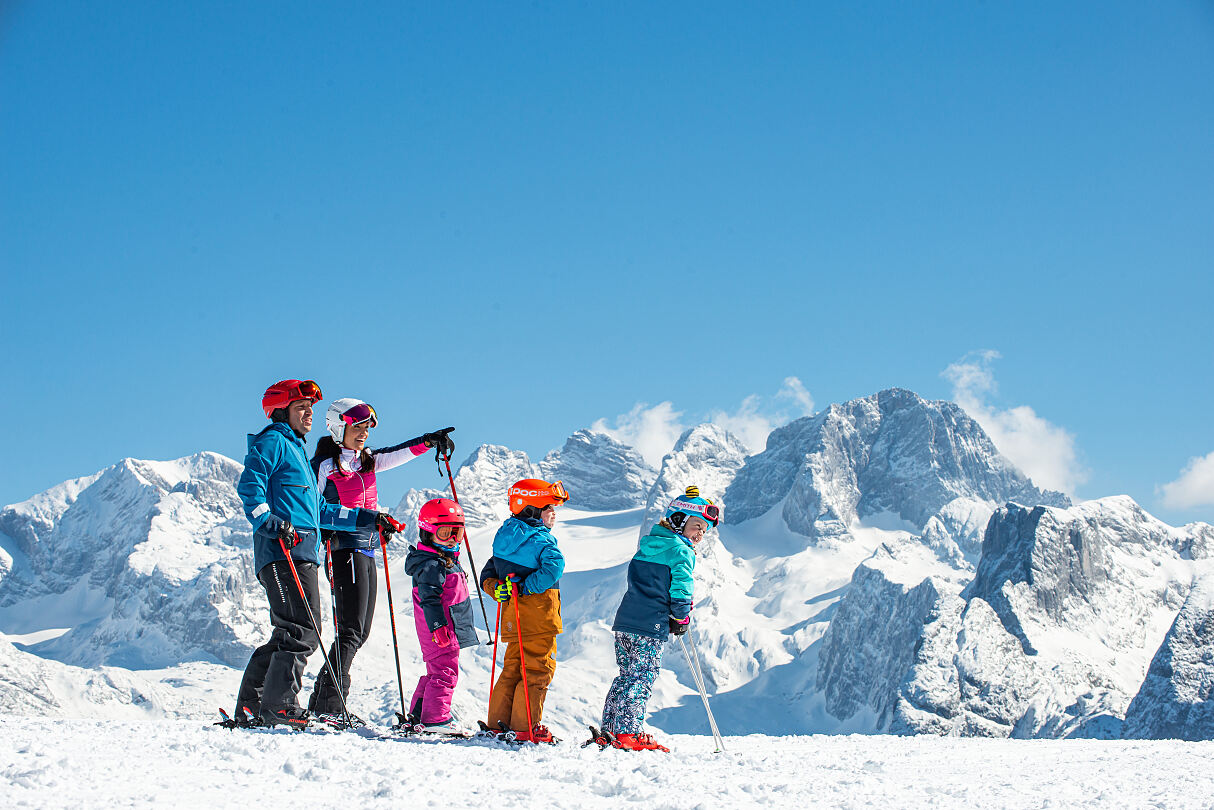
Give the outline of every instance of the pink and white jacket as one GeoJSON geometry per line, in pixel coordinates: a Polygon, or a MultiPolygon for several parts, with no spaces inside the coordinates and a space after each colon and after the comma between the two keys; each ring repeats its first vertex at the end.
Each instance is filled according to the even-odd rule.
{"type": "MultiPolygon", "coordinates": [[[[359,507],[374,510],[378,509],[376,473],[399,466],[429,450],[420,437],[391,447],[369,450],[374,468],[363,471],[358,452],[342,447],[338,464],[331,459],[323,459],[315,469],[319,486],[326,501],[350,508],[359,507]]],[[[338,531],[332,533],[333,547],[340,549],[356,549],[373,555],[378,540],[374,526],[356,531],[338,531]]]]}

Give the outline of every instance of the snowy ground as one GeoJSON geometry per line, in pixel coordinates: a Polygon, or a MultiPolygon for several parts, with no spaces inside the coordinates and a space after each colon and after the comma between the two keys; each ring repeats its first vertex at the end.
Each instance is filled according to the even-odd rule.
{"type": "Polygon", "coordinates": [[[289,802],[296,806],[373,808],[429,805],[482,808],[500,804],[552,808],[615,808],[633,804],[650,808],[792,807],[891,808],[943,807],[1056,808],[1091,807],[1209,807],[1214,793],[1214,743],[1002,740],[836,736],[726,738],[727,753],[713,754],[711,737],[671,736],[674,754],[632,753],[579,748],[576,742],[516,749],[493,743],[444,743],[365,738],[355,734],[272,731],[227,731],[189,721],[52,720],[0,716],[0,807],[221,807],[289,802]]]}

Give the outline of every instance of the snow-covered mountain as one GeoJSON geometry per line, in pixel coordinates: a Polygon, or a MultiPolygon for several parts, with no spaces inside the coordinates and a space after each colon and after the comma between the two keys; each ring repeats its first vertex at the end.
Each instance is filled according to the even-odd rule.
{"type": "MultiPolygon", "coordinates": [[[[570,506],[585,511],[611,511],[634,508],[643,504],[656,474],[634,449],[621,444],[605,434],[581,430],[569,437],[562,448],[550,452],[537,464],[532,463],[526,453],[495,445],[484,445],[476,450],[454,471],[455,487],[469,525],[477,528],[500,524],[509,514],[506,495],[508,487],[517,480],[532,477],[563,481],[571,496],[570,506]]],[[[429,498],[450,497],[449,489],[427,488],[407,492],[393,512],[399,518],[410,519],[429,498]]]]}
{"type": "MultiPolygon", "coordinates": [[[[601,434],[580,430],[536,465],[521,451],[489,444],[476,449],[454,474],[478,564],[489,556],[493,532],[507,515],[506,488],[521,477],[561,478],[573,494],[554,530],[568,559],[562,590],[565,631],[558,645],[558,672],[550,693],[551,726],[569,733],[596,719],[615,668],[610,628],[637,539],[689,483],[725,506],[725,524],[698,548],[694,634],[720,723],[727,733],[882,732],[999,736],[1117,736],[1125,720],[1128,735],[1212,736],[1206,720],[1205,600],[1191,585],[1210,565],[1214,526],[1166,527],[1123,496],[1071,506],[1063,495],[1039,490],[997,451],[980,427],[954,405],[894,389],[842,404],[775,430],[757,456],[717,425],[697,425],[683,434],[655,472],[633,450],[601,434]]],[[[23,692],[63,713],[85,710],[68,696],[81,689],[99,708],[197,716],[230,699],[241,667],[264,633],[264,596],[252,573],[249,530],[234,489],[239,463],[204,452],[175,462],[125,461],[92,477],[71,481],[0,512],[0,637],[15,653],[0,676],[0,702],[19,707],[23,692]]],[[[382,588],[379,617],[357,664],[353,700],[372,719],[388,717],[398,701],[382,588]]],[[[653,695],[651,722],[667,732],[703,732],[704,714],[678,644],[671,644],[653,695]]],[[[483,708],[489,672],[488,649],[466,650],[456,709],[473,718],[483,708]]],[[[399,623],[405,672],[420,671],[401,559],[389,549],[399,623]]],[[[412,524],[423,501],[451,493],[436,488],[407,492],[394,512],[412,524]]]]}
{"type": "Polygon", "coordinates": [[[1172,739],[1203,740],[1214,739],[1214,576],[1206,574],[1194,586],[1151,662],[1145,681],[1126,712],[1123,736],[1135,739],[1172,739]]]}
{"type": "MultiPolygon", "coordinates": [[[[1156,521],[1128,497],[1112,497],[1063,509],[1009,504],[991,517],[975,577],[961,593],[942,593],[929,608],[911,672],[900,685],[893,731],[1018,737],[1119,736],[1127,707],[1142,684],[1147,665],[1188,593],[1195,573],[1208,565],[1192,558],[1194,536],[1156,521]]],[[[866,610],[883,612],[886,608],[873,601],[866,610]]]]}
{"type": "Polygon", "coordinates": [[[37,654],[87,668],[104,664],[133,668],[167,666],[185,660],[209,660],[242,667],[261,622],[265,601],[252,569],[251,532],[234,489],[242,466],[218,454],[206,452],[169,462],[125,460],[93,476],[66,482],[26,501],[0,510],[0,532],[9,539],[0,550],[0,612],[6,633],[21,633],[35,621],[46,639],[29,646],[37,654]],[[54,637],[55,628],[67,631],[54,637]]]}
{"type": "Polygon", "coordinates": [[[570,436],[561,449],[551,451],[538,465],[538,477],[552,481],[561,480],[571,495],[571,505],[585,511],[613,511],[633,508],[644,504],[657,474],[644,460],[637,451],[604,434],[581,430],[570,436]]]}
{"type": "Polygon", "coordinates": [[[951,502],[1000,504],[1010,501],[1032,504],[1070,505],[1062,494],[1040,491],[994,447],[987,434],[958,406],[949,402],[930,402],[905,389],[890,389],[868,397],[829,407],[818,415],[801,418],[771,433],[765,450],[749,461],[731,485],[726,497],[733,505],[724,520],[735,525],[758,517],[779,504],[786,527],[816,543],[844,542],[857,521],[891,517],[921,530],[933,516],[940,522],[935,532],[946,535],[956,522],[939,515],[951,502]]]}

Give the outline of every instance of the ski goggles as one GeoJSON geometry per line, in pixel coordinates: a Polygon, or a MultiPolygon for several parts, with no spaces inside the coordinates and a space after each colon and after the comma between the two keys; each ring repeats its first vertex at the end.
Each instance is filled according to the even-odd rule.
{"type": "Polygon", "coordinates": [[[457,543],[462,539],[465,533],[465,527],[458,525],[442,525],[435,528],[433,533],[436,538],[441,541],[448,541],[453,539],[457,543]]]}
{"type": "Polygon", "coordinates": [[[699,504],[677,499],[671,503],[669,509],[702,518],[714,528],[719,524],[721,513],[720,507],[714,504],[699,504]]]}
{"type": "Polygon", "coordinates": [[[321,389],[317,383],[311,380],[301,381],[287,390],[287,394],[290,402],[302,399],[310,399],[318,401],[323,399],[323,395],[321,389]]]}
{"type": "Polygon", "coordinates": [[[370,420],[372,429],[377,426],[377,416],[373,407],[366,403],[361,403],[345,411],[341,416],[342,421],[348,425],[357,425],[370,420]]]}
{"type": "Polygon", "coordinates": [[[562,481],[556,481],[551,484],[549,488],[549,492],[554,499],[561,503],[563,503],[569,500],[569,495],[567,491],[564,487],[562,481]]]}

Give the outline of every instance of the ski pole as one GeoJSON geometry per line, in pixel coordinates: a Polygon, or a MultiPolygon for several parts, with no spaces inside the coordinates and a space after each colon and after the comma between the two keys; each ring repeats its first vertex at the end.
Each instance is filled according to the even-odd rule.
{"type": "Polygon", "coordinates": [[[707,697],[706,680],[703,672],[702,665],[695,640],[694,635],[689,634],[693,663],[694,663],[701,693],[705,696],[705,704],[710,724],[714,734],[714,738],[720,750],[724,750],[723,738],[715,721],[715,719],[708,704],[707,697]]]}
{"type": "MultiPolygon", "coordinates": [[[[454,501],[458,504],[459,500],[456,491],[450,465],[450,455],[436,448],[436,453],[445,462],[446,472],[454,501]]],[[[464,535],[465,547],[467,551],[469,564],[472,569],[474,578],[478,576],[470,545],[470,536],[465,526],[464,535]]],[[[487,613],[483,599],[483,590],[477,587],[477,593],[487,633],[488,627],[487,613]]],[[[449,428],[441,432],[444,436],[455,428],[449,428]]]]}
{"type": "MultiPolygon", "coordinates": [[[[323,640],[318,623],[313,612],[290,552],[285,543],[285,539],[280,534],[279,538],[280,546],[285,556],[310,620],[313,629],[320,641],[319,646],[325,665],[331,679],[336,684],[337,680],[327,653],[323,650],[323,640]]],[[[350,714],[340,687],[337,692],[341,702],[344,715],[348,718],[350,714]]],[[[296,541],[295,545],[299,545],[300,539],[297,531],[294,535],[296,541]]]]}
{"type": "MultiPolygon", "coordinates": [[[[326,572],[331,592],[331,605],[335,634],[333,651],[336,668],[339,674],[342,670],[340,652],[340,626],[338,621],[337,602],[335,590],[333,560],[330,536],[326,536],[326,572]]],[[[344,683],[335,683],[334,688],[344,695],[344,683]]],[[[346,723],[352,722],[348,711],[345,716],[346,723]]]]}
{"type": "Polygon", "coordinates": [[[387,555],[387,543],[384,530],[380,529],[380,537],[386,588],[389,605],[389,609],[395,664],[402,709],[401,715],[401,723],[404,724],[407,713],[405,702],[399,652],[399,648],[393,603],[387,555]]]}
{"type": "Polygon", "coordinates": [[[489,690],[489,700],[491,704],[496,670],[496,658],[498,646],[498,640],[500,636],[501,608],[501,603],[498,601],[493,645],[493,655],[491,663],[491,676],[489,690]]]}
{"type": "Polygon", "coordinates": [[[526,662],[522,639],[518,589],[516,585],[512,595],[514,603],[516,616],[516,628],[518,636],[520,663],[528,722],[528,735],[534,729],[527,680],[526,662]]]}
{"type": "Polygon", "coordinates": [[[688,664],[689,670],[696,685],[704,705],[717,749],[714,753],[719,753],[725,750],[724,744],[710,707],[707,695],[702,671],[699,667],[699,656],[692,639],[692,648],[695,652],[694,659],[688,648],[683,636],[677,636],[688,664]]]}

